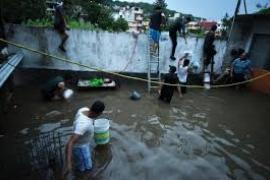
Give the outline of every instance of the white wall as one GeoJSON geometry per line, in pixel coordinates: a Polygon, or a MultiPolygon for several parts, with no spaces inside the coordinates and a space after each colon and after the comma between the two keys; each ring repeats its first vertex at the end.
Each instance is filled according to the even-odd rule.
{"type": "MultiPolygon", "coordinates": [[[[59,36],[51,29],[35,28],[31,28],[20,26],[11,25],[7,28],[9,40],[37,50],[44,51],[54,55],[71,59],[82,64],[118,72],[147,73],[148,57],[147,51],[148,39],[146,34],[140,34],[137,40],[131,33],[121,33],[97,32],[82,30],[72,30],[68,32],[70,36],[66,44],[67,53],[63,53],[57,49],[60,42],[59,36]]],[[[67,70],[83,71],[88,70],[84,68],[43,57],[43,56],[24,50],[23,51],[25,55],[23,67],[34,68],[45,68],[67,70]]],[[[178,44],[176,54],[177,59],[184,54],[182,53],[187,50],[193,52],[193,61],[200,63],[203,39],[189,38],[187,46],[182,39],[178,39],[178,44]]],[[[160,49],[161,72],[167,72],[169,65],[177,63],[169,60],[171,48],[171,44],[168,33],[163,33],[161,38],[160,49]]],[[[216,62],[215,67],[216,73],[220,71],[226,46],[225,42],[217,41],[216,46],[218,53],[216,56],[216,62]]],[[[12,47],[13,52],[18,49],[12,47]]]]}

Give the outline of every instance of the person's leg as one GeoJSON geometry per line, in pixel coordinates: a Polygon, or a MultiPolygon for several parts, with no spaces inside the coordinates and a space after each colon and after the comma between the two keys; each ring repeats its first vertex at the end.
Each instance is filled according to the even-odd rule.
{"type": "MultiPolygon", "coordinates": [[[[181,90],[182,94],[186,94],[186,92],[187,88],[182,86],[181,85],[181,90]]],[[[182,85],[186,85],[186,83],[181,83],[182,85]]]]}
{"type": "Polygon", "coordinates": [[[170,57],[172,60],[176,60],[175,56],[174,58],[176,48],[177,46],[177,35],[174,33],[170,33],[170,37],[172,44],[172,48],[170,57]]]}
{"type": "Polygon", "coordinates": [[[84,162],[83,159],[84,159],[83,156],[82,148],[80,147],[74,147],[73,150],[73,160],[75,168],[75,170],[77,170],[81,172],[84,172],[86,169],[83,162],[84,162]]]}
{"type": "Polygon", "coordinates": [[[204,56],[203,70],[204,73],[206,70],[207,70],[209,65],[211,61],[211,56],[207,53],[205,53],[204,56]]]}
{"type": "Polygon", "coordinates": [[[168,95],[166,98],[167,100],[168,101],[166,102],[170,104],[173,94],[168,95]]]}
{"type": "Polygon", "coordinates": [[[154,53],[157,53],[157,51],[159,47],[160,32],[156,30],[154,30],[154,39],[153,37],[154,43],[154,53]]]}
{"type": "Polygon", "coordinates": [[[93,166],[92,164],[92,160],[91,149],[90,144],[86,144],[79,147],[74,147],[73,150],[73,154],[75,169],[81,171],[79,172],[83,172],[87,170],[91,170],[93,166]]]}
{"type": "Polygon", "coordinates": [[[84,145],[82,149],[83,157],[83,159],[85,170],[91,170],[93,166],[92,161],[92,159],[91,150],[92,152],[90,144],[86,144],[88,145],[84,145]]]}
{"type": "Polygon", "coordinates": [[[66,52],[66,50],[64,46],[66,41],[67,41],[68,37],[69,37],[65,30],[61,30],[61,32],[60,32],[62,40],[60,45],[59,46],[60,49],[64,52],[66,52]]]}

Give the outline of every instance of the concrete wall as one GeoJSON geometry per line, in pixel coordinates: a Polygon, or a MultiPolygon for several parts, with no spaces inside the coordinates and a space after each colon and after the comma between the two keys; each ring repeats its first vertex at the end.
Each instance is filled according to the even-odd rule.
{"type": "MultiPolygon", "coordinates": [[[[104,69],[111,71],[121,72],[146,73],[148,64],[148,39],[146,34],[139,35],[137,39],[130,33],[121,33],[97,32],[82,30],[76,30],[74,29],[69,32],[70,36],[66,45],[67,52],[63,53],[57,49],[60,42],[60,38],[52,29],[36,28],[32,28],[14,25],[9,25],[7,28],[9,40],[37,50],[44,51],[54,55],[71,59],[83,64],[104,69]]],[[[89,70],[78,66],[53,60],[31,52],[24,50],[23,51],[25,55],[23,67],[32,68],[44,68],[68,70],[82,71],[89,70]]],[[[191,51],[193,54],[192,60],[201,66],[201,59],[203,39],[188,38],[188,44],[186,45],[183,40],[179,38],[176,54],[176,58],[182,56],[184,51],[191,51]]],[[[163,33],[160,41],[161,72],[167,72],[168,66],[176,63],[169,60],[171,45],[168,33],[163,33]]],[[[225,42],[217,41],[216,45],[218,52],[216,58],[215,71],[220,72],[224,53],[226,48],[225,42]]],[[[16,48],[12,47],[12,51],[18,50],[16,48]]]]}
{"type": "MultiPolygon", "coordinates": [[[[228,48],[225,54],[224,59],[224,64],[227,65],[231,60],[229,53],[234,48],[242,48],[249,52],[252,50],[251,47],[253,42],[256,35],[265,35],[270,36],[270,23],[269,18],[270,20],[270,15],[242,15],[237,18],[233,29],[229,44],[228,43],[228,48]]],[[[260,61],[260,60],[259,56],[258,58],[254,59],[254,61],[260,61]]],[[[270,51],[270,49],[265,49],[265,51],[270,51]]],[[[264,45],[260,44],[261,47],[264,47],[264,45]]]]}

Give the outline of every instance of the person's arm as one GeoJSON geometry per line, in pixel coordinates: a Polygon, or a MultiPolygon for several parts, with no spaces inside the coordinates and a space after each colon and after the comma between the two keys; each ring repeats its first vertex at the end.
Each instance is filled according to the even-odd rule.
{"type": "Polygon", "coordinates": [[[233,74],[235,62],[237,60],[235,60],[231,63],[231,67],[230,76],[233,77],[233,74]]]}
{"type": "Polygon", "coordinates": [[[69,173],[72,169],[72,152],[74,144],[76,143],[80,136],[81,135],[75,134],[73,134],[70,138],[67,144],[66,149],[66,167],[65,174],[69,173]]]}
{"type": "MultiPolygon", "coordinates": [[[[159,95],[161,94],[161,90],[163,86],[164,85],[160,84],[159,85],[158,91],[159,95]]],[[[165,81],[166,75],[165,75],[163,80],[160,82],[165,83],[165,81]]]]}
{"type": "Polygon", "coordinates": [[[187,44],[186,34],[185,29],[186,31],[185,26],[183,23],[180,23],[180,35],[181,33],[185,41],[185,44],[187,44]]]}
{"type": "Polygon", "coordinates": [[[180,88],[180,83],[178,83],[177,89],[180,99],[182,97],[181,86],[180,88]]]}
{"type": "Polygon", "coordinates": [[[252,77],[253,75],[253,68],[252,70],[250,59],[249,61],[248,68],[249,72],[249,76],[252,77]]]}
{"type": "Polygon", "coordinates": [[[178,85],[176,86],[180,99],[182,96],[182,94],[180,85],[181,85],[179,80],[177,76],[176,77],[176,78],[174,82],[175,85],[178,85]]]}
{"type": "Polygon", "coordinates": [[[178,64],[178,70],[180,68],[181,62],[182,62],[184,57],[183,57],[179,59],[178,64]]]}

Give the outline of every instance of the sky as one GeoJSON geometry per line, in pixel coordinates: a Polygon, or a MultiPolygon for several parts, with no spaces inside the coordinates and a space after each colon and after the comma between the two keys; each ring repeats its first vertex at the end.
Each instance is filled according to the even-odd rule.
{"type": "MultiPolygon", "coordinates": [[[[216,21],[221,19],[224,17],[225,13],[227,13],[231,16],[233,15],[237,2],[237,0],[166,0],[169,9],[175,10],[186,14],[191,14],[195,16],[206,18],[209,20],[216,20],[216,21]]],[[[248,13],[251,13],[257,10],[256,5],[258,3],[264,4],[269,3],[270,6],[270,0],[246,0],[248,13]]],[[[156,0],[121,0],[119,1],[138,2],[145,2],[152,3],[156,0]]],[[[241,7],[240,13],[244,13],[243,3],[241,7]]]]}

